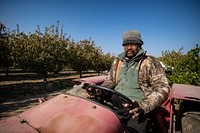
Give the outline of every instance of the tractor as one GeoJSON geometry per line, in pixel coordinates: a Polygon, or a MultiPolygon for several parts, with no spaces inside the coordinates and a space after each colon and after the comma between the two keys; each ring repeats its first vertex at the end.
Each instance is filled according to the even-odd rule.
{"type": "MultiPolygon", "coordinates": [[[[126,123],[130,116],[128,112],[131,108],[122,108],[116,107],[110,102],[105,98],[97,94],[100,92],[119,95],[120,99],[127,103],[133,103],[130,99],[117,91],[113,90],[100,86],[103,81],[106,80],[106,76],[95,76],[91,77],[74,79],[73,82],[77,84],[70,90],[65,93],[56,96],[51,99],[46,101],[44,100],[40,101],[41,103],[15,116],[8,117],[0,121],[0,132],[3,133],[73,133],[78,133],[82,132],[91,133],[134,133],[136,132],[126,126],[126,123]],[[86,94],[88,94],[96,96],[93,98],[88,99],[86,94]]],[[[200,133],[200,87],[196,86],[180,84],[173,84],[168,98],[161,106],[156,108],[150,115],[150,123],[148,129],[149,133],[200,133]]]]}

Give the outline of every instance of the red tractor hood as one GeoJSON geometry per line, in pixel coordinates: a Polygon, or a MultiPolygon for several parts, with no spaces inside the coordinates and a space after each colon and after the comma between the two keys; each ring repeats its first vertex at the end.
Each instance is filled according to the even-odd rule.
{"type": "Polygon", "coordinates": [[[3,133],[23,133],[21,132],[32,133],[40,132],[45,133],[78,133],[82,132],[91,133],[115,133],[122,132],[122,128],[118,119],[116,115],[112,111],[93,102],[88,100],[70,95],[61,94],[51,99],[20,114],[19,115],[4,119],[0,121],[0,132],[3,133]]]}

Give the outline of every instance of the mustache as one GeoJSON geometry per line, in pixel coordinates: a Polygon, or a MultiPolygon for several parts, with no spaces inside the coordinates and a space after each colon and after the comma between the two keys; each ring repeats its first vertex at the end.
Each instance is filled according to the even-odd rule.
{"type": "Polygon", "coordinates": [[[134,53],[136,52],[132,50],[127,50],[126,53],[131,53],[129,52],[134,53]]]}
{"type": "Polygon", "coordinates": [[[128,57],[132,57],[136,55],[136,52],[132,50],[127,50],[126,53],[127,58],[128,57]]]}

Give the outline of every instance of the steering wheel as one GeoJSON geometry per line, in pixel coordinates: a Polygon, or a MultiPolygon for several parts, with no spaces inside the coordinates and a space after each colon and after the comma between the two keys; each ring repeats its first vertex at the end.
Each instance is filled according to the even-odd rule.
{"type": "MultiPolygon", "coordinates": [[[[124,116],[128,114],[129,110],[136,107],[138,105],[133,105],[133,103],[131,99],[130,99],[126,96],[121,93],[120,93],[116,91],[102,86],[96,85],[88,85],[86,89],[87,92],[95,96],[95,98],[99,96],[96,93],[98,92],[96,90],[100,90],[102,91],[100,92],[104,93],[100,95],[103,95],[107,93],[109,93],[117,95],[123,103],[126,103],[133,106],[130,107],[126,107],[120,108],[113,105],[112,105],[113,107],[112,108],[118,115],[122,115],[124,116]],[[91,92],[90,88],[92,88],[97,89],[95,90],[93,90],[91,92]]],[[[100,101],[104,102],[105,101],[107,100],[103,98],[105,97],[100,97],[100,101]]]]}

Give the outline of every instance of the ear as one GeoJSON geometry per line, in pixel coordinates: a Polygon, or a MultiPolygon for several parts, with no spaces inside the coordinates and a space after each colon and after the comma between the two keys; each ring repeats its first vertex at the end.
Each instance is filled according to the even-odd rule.
{"type": "Polygon", "coordinates": [[[142,49],[142,45],[139,45],[139,49],[142,49]]]}

